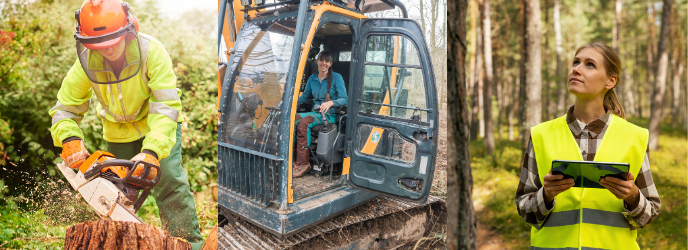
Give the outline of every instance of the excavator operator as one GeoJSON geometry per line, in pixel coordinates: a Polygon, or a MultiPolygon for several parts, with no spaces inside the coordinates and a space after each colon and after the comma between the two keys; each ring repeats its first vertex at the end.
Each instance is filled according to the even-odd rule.
{"type": "Polygon", "coordinates": [[[311,140],[310,136],[312,127],[322,124],[322,119],[328,119],[328,123],[335,123],[337,118],[336,114],[333,107],[346,106],[348,99],[343,77],[339,73],[333,72],[331,68],[333,61],[332,54],[328,51],[321,51],[317,57],[317,71],[309,77],[305,90],[302,95],[298,98],[297,105],[304,103],[309,100],[314,100],[315,107],[312,112],[300,113],[296,114],[296,161],[293,167],[293,178],[303,177],[311,168],[308,156],[309,152],[307,146],[311,145],[311,140]],[[321,111],[327,117],[322,117],[321,111]]]}
{"type": "Polygon", "coordinates": [[[89,108],[89,101],[94,94],[99,102],[95,112],[102,122],[104,139],[107,143],[107,150],[117,158],[144,161],[159,166],[161,170],[159,181],[152,193],[158,206],[163,229],[173,236],[182,238],[191,243],[192,249],[200,249],[203,243],[197,218],[195,205],[186,174],[182,168],[181,141],[181,91],[176,88],[176,80],[171,59],[161,42],[150,36],[139,32],[138,20],[129,11],[129,4],[120,0],[86,0],[75,14],[77,26],[75,32],[77,59],[64,78],[57,96],[57,104],[48,112],[52,117],[51,135],[55,146],[63,148],[61,156],[65,165],[76,168],[90,155],[84,146],[84,135],[78,125],[89,108]]]}

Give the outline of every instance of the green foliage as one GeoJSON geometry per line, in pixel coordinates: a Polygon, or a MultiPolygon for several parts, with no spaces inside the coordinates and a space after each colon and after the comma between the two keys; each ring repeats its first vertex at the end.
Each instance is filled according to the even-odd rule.
{"type": "MultiPolygon", "coordinates": [[[[59,181],[63,179],[56,167],[61,149],[53,145],[50,133],[51,118],[48,112],[56,103],[56,97],[64,76],[76,60],[73,34],[75,22],[72,13],[82,5],[83,0],[41,1],[20,1],[0,3],[0,85],[0,199],[0,245],[5,244],[1,247],[38,249],[59,248],[59,244],[53,246],[54,236],[62,236],[66,226],[93,218],[86,209],[91,209],[85,204],[69,203],[71,208],[60,211],[55,204],[44,206],[36,203],[51,195],[44,188],[52,183],[60,183],[57,189],[72,192],[70,185],[59,181]],[[38,242],[27,238],[39,238],[38,242]]],[[[165,19],[160,16],[154,1],[149,0],[141,2],[131,2],[133,12],[139,20],[140,32],[151,35],[163,43],[172,60],[179,87],[182,91],[183,119],[182,163],[187,172],[192,191],[206,190],[217,178],[217,71],[216,38],[209,32],[217,23],[211,22],[205,25],[197,20],[188,26],[184,19],[165,19]]],[[[84,133],[86,147],[90,152],[107,149],[102,136],[102,124],[95,114],[97,100],[93,97],[89,110],[79,126],[84,133]]],[[[142,218],[154,225],[160,226],[154,199],[148,199],[139,213],[142,218]]],[[[215,16],[215,12],[186,14],[186,18],[202,16],[215,16]]],[[[213,212],[199,211],[199,215],[212,216],[213,212]]],[[[205,219],[205,225],[214,225],[215,220],[205,219]]],[[[204,209],[216,209],[204,205],[204,209]]],[[[73,193],[65,196],[74,198],[73,193]]]]}
{"type": "Polygon", "coordinates": [[[0,247],[12,249],[20,248],[25,249],[62,249],[62,243],[65,227],[51,225],[44,223],[48,218],[44,215],[42,210],[28,213],[21,210],[13,199],[8,199],[5,206],[0,207],[0,247]]]}

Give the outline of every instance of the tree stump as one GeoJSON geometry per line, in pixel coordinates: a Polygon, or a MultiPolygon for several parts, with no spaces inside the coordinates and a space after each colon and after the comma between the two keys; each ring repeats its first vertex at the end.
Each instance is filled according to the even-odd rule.
{"type": "Polygon", "coordinates": [[[218,248],[218,225],[216,225],[212,230],[206,239],[201,249],[202,250],[217,250],[218,248]]]}
{"type": "Polygon", "coordinates": [[[69,250],[76,250],[99,249],[108,250],[131,249],[154,250],[160,249],[177,250],[190,250],[191,246],[188,242],[182,239],[170,236],[166,231],[150,225],[128,222],[105,220],[100,220],[96,221],[90,221],[74,225],[66,229],[64,249],[69,250]]]}

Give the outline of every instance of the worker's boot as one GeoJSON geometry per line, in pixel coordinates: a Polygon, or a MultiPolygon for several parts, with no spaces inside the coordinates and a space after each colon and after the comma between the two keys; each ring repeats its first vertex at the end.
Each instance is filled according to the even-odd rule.
{"type": "Polygon", "coordinates": [[[292,173],[293,178],[297,178],[305,175],[311,168],[311,167],[310,163],[308,163],[304,165],[300,165],[294,164],[294,167],[292,173]]]}

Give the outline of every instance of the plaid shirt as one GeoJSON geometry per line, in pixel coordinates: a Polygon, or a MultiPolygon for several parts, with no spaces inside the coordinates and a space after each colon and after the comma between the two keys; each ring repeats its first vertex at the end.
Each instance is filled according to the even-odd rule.
{"type": "MultiPolygon", "coordinates": [[[[546,204],[544,197],[544,188],[539,178],[537,164],[531,137],[522,163],[520,180],[515,198],[519,214],[528,224],[541,226],[544,222],[556,203],[556,197],[552,204],[546,204]]],[[[636,208],[630,211],[624,201],[624,210],[623,214],[632,226],[636,228],[641,228],[648,224],[655,217],[659,214],[661,205],[659,196],[651,174],[648,150],[647,150],[639,172],[635,179],[635,183],[639,190],[639,202],[636,208]]],[[[587,125],[574,117],[573,106],[568,110],[566,119],[569,127],[579,146],[583,159],[593,161],[598,147],[608,126],[610,112],[587,125]]]]}

